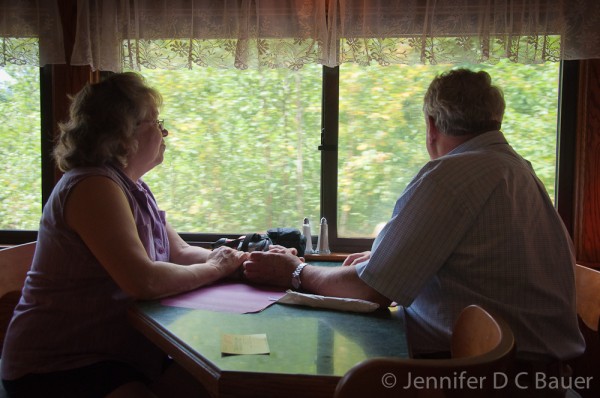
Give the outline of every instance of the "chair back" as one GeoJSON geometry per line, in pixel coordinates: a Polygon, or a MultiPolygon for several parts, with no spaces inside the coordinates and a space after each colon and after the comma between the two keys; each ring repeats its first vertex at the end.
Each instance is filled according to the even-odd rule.
{"type": "Polygon", "coordinates": [[[586,342],[586,347],[584,353],[580,356],[569,361],[568,363],[573,372],[572,379],[588,380],[590,382],[581,387],[575,382],[574,388],[582,398],[596,398],[600,397],[600,332],[599,328],[600,322],[600,272],[591,268],[576,263],[575,271],[577,311],[579,326],[581,332],[586,342]]]}
{"type": "Polygon", "coordinates": [[[7,328],[12,316],[14,309],[20,298],[26,275],[31,266],[36,245],[36,241],[11,247],[0,250],[0,356],[2,345],[7,328]]]}
{"type": "Polygon", "coordinates": [[[451,343],[451,350],[452,358],[461,358],[481,356],[486,354],[493,355],[494,349],[503,349],[499,346],[502,341],[502,328],[501,323],[480,306],[473,305],[465,308],[460,314],[454,325],[451,343]]]}
{"type": "Polygon", "coordinates": [[[576,263],[575,270],[577,308],[577,312],[583,321],[591,330],[598,331],[600,316],[600,272],[591,268],[576,263]]]}
{"type": "Polygon", "coordinates": [[[346,373],[337,386],[334,398],[354,398],[371,396],[380,398],[393,397],[470,397],[493,396],[500,393],[492,385],[492,373],[506,371],[514,355],[515,349],[515,341],[511,328],[501,319],[492,315],[479,306],[474,305],[465,308],[459,316],[453,329],[451,348],[453,357],[449,359],[422,359],[376,358],[366,360],[356,365],[346,373]]]}

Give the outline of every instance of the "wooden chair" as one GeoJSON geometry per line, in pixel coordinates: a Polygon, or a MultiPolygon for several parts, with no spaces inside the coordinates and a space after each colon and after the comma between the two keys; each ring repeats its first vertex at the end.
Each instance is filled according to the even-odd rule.
{"type": "Polygon", "coordinates": [[[591,268],[576,263],[575,270],[576,286],[577,308],[577,313],[585,325],[590,329],[598,332],[600,316],[600,272],[591,268]]]}
{"type": "MultiPolygon", "coordinates": [[[[0,358],[6,332],[16,306],[20,298],[26,275],[31,266],[36,245],[36,241],[3,249],[0,250],[0,358]]],[[[0,398],[6,398],[8,395],[0,382],[0,398]]]]}
{"type": "Polygon", "coordinates": [[[14,309],[20,298],[26,275],[31,266],[33,255],[35,250],[36,242],[32,242],[0,250],[0,356],[6,330],[11,319],[14,309]]]}
{"type": "Polygon", "coordinates": [[[580,329],[586,341],[586,349],[583,355],[569,362],[573,372],[573,377],[591,377],[589,387],[575,390],[584,398],[596,398],[600,397],[600,332],[599,328],[600,324],[600,272],[591,268],[582,265],[576,264],[575,268],[577,311],[580,329]]]}
{"type": "Polygon", "coordinates": [[[350,369],[337,385],[334,398],[381,397],[448,397],[452,396],[463,397],[490,397],[500,391],[493,386],[493,373],[507,371],[515,351],[515,340],[510,327],[502,320],[491,315],[481,307],[474,305],[465,308],[459,316],[454,326],[451,344],[452,359],[419,359],[377,358],[366,360],[350,369]],[[439,387],[443,383],[452,388],[439,387]],[[426,382],[431,388],[425,388],[426,382]]]}

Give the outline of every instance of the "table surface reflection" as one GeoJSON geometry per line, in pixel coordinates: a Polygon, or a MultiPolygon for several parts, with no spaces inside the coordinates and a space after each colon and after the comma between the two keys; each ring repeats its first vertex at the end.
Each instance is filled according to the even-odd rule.
{"type": "Polygon", "coordinates": [[[383,309],[367,314],[334,311],[304,307],[275,304],[257,314],[238,314],[162,306],[159,301],[138,302],[130,311],[129,316],[133,325],[202,382],[214,397],[282,397],[331,397],[338,381],[351,367],[364,359],[384,356],[409,357],[402,310],[395,308],[383,309]],[[269,355],[222,355],[220,349],[221,335],[226,334],[263,334],[267,335],[270,351],[269,355]]]}

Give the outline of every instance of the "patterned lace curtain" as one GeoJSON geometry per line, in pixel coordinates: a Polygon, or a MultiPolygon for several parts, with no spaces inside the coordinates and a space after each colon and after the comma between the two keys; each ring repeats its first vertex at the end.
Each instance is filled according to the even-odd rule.
{"type": "Polygon", "coordinates": [[[297,69],[306,64],[317,63],[333,67],[349,61],[360,64],[394,64],[486,62],[493,63],[503,58],[522,63],[536,63],[566,59],[600,58],[600,1],[594,0],[135,0],[79,0],[76,42],[71,62],[75,65],[91,65],[93,69],[119,71],[124,67],[137,70],[142,67],[169,69],[202,67],[235,68],[284,68],[297,69]]]}
{"type": "Polygon", "coordinates": [[[72,59],[74,65],[91,65],[94,69],[118,71],[124,67],[137,70],[141,67],[171,69],[201,67],[234,68],[286,68],[297,69],[308,63],[325,63],[321,56],[327,38],[325,0],[139,0],[135,1],[117,0],[79,0],[76,41],[72,59]]]}
{"type": "Polygon", "coordinates": [[[0,67],[9,64],[39,66],[47,64],[65,64],[66,62],[61,21],[56,1],[43,0],[0,0],[0,67]]]}
{"type": "Polygon", "coordinates": [[[444,63],[494,63],[506,57],[511,61],[528,64],[565,59],[600,58],[600,0],[427,0],[365,1],[341,0],[331,13],[340,16],[332,20],[331,35],[340,45],[336,58],[330,57],[331,63],[353,62],[364,65],[375,63],[383,64],[444,63]]]}

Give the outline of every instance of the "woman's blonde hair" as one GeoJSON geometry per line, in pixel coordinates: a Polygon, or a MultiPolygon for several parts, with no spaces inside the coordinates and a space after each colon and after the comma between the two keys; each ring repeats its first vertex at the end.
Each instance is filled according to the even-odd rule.
{"type": "Polygon", "coordinates": [[[87,85],[72,98],[69,122],[58,124],[61,132],[54,150],[53,155],[60,170],[65,171],[78,167],[106,165],[110,164],[125,167],[128,155],[137,150],[137,141],[135,137],[135,129],[139,122],[147,117],[152,110],[157,109],[162,105],[162,97],[158,91],[146,85],[145,79],[137,73],[127,72],[112,75],[99,83],[87,85]]]}

